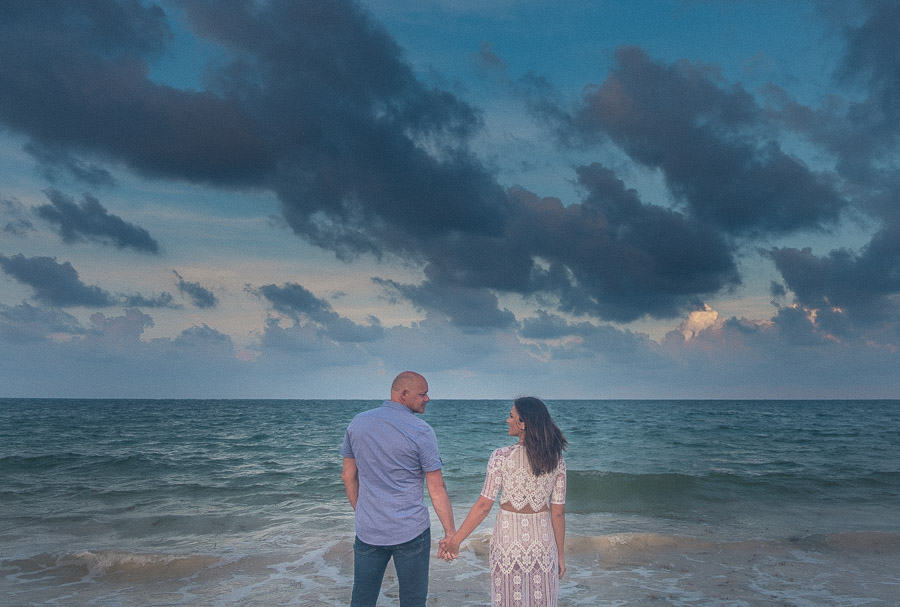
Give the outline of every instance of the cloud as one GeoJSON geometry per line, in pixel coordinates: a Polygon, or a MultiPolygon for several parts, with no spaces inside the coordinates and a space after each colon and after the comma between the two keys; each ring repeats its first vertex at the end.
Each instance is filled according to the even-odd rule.
{"type": "Polygon", "coordinates": [[[179,292],[188,296],[194,306],[203,309],[215,308],[218,304],[218,299],[213,292],[196,282],[191,282],[185,281],[177,271],[173,271],[177,279],[177,285],[179,292]]]}
{"type": "Polygon", "coordinates": [[[665,363],[654,343],[647,335],[617,328],[607,324],[598,325],[590,322],[570,322],[557,315],[538,310],[537,315],[523,320],[520,335],[524,338],[546,342],[543,346],[539,346],[544,355],[553,360],[568,360],[585,359],[597,361],[614,361],[618,364],[636,365],[645,368],[659,365],[665,363]]]}
{"type": "Polygon", "coordinates": [[[69,314],[58,309],[48,309],[36,307],[24,302],[16,306],[10,307],[0,305],[0,336],[6,344],[20,344],[26,342],[47,340],[53,334],[77,335],[86,333],[76,318],[69,314]]]}
{"type": "Polygon", "coordinates": [[[143,174],[203,181],[256,182],[269,160],[259,132],[254,132],[251,119],[233,102],[205,92],[183,91],[150,81],[147,61],[160,55],[173,37],[165,14],[158,5],[145,6],[135,0],[95,2],[3,4],[0,11],[0,121],[30,137],[35,145],[28,147],[46,167],[51,155],[68,148],[72,153],[59,156],[69,165],[81,163],[74,153],[126,165],[143,174]]]}
{"type": "Polygon", "coordinates": [[[126,295],[115,295],[97,286],[86,285],[80,279],[78,273],[69,262],[58,263],[56,258],[41,256],[27,258],[21,254],[9,257],[0,254],[0,267],[7,274],[23,284],[32,288],[36,300],[47,305],[62,307],[78,306],[91,307],[107,307],[117,305],[126,305],[146,307],[176,307],[170,294],[164,293],[148,297],[140,294],[126,295]]]}
{"type": "Polygon", "coordinates": [[[24,206],[17,200],[9,198],[0,198],[0,234],[7,234],[17,236],[23,236],[30,232],[35,231],[35,227],[25,216],[24,206]]]}
{"type": "MultiPolygon", "coordinates": [[[[840,156],[840,167],[846,172],[855,176],[871,174],[872,162],[889,160],[894,155],[900,136],[900,57],[897,51],[896,33],[900,23],[900,6],[895,2],[880,0],[862,4],[868,14],[861,24],[845,27],[846,49],[842,64],[836,75],[839,82],[852,85],[864,82],[868,90],[868,96],[863,100],[850,103],[846,110],[845,119],[836,123],[841,126],[839,136],[830,137],[830,141],[840,156]]],[[[832,128],[835,123],[831,122],[825,128],[832,128]]]]}
{"type": "MultiPolygon", "coordinates": [[[[750,90],[726,82],[715,66],[654,60],[637,47],[620,47],[613,70],[588,89],[573,109],[539,73],[526,75],[515,92],[509,65],[486,43],[475,58],[529,105],[578,156],[574,174],[578,193],[567,200],[501,184],[496,170],[473,151],[483,143],[482,111],[452,93],[424,84],[400,47],[358,2],[234,2],[226,12],[214,1],[183,0],[174,11],[134,0],[0,4],[0,124],[20,137],[45,178],[109,187],[124,168],[146,177],[277,195],[284,221],[296,234],[347,259],[357,255],[400,256],[425,273],[417,285],[382,277],[376,283],[425,312],[423,321],[385,328],[376,317],[357,322],[337,313],[327,301],[294,282],[251,288],[269,307],[270,317],[259,335],[254,365],[236,363],[231,339],[204,324],[165,340],[145,339],[153,319],[134,307],[176,307],[171,293],[119,295],[83,283],[72,265],[50,257],[0,256],[3,272],[35,290],[35,301],[47,306],[128,306],[123,316],[95,315],[85,328],[63,312],[26,305],[0,310],[0,330],[28,345],[28,360],[78,361],[77,372],[107,379],[124,371],[140,391],[151,367],[188,381],[178,364],[230,386],[255,374],[290,395],[301,369],[341,369],[322,378],[408,367],[430,369],[463,395],[476,383],[484,391],[533,389],[593,396],[662,384],[686,397],[702,381],[732,397],[779,376],[800,395],[817,384],[819,362],[834,378],[869,361],[878,371],[896,369],[898,275],[895,154],[898,122],[897,9],[887,2],[866,2],[870,15],[846,31],[847,58],[837,78],[856,96],[830,97],[818,108],[805,105],[771,85],[766,108],[750,90]],[[781,276],[775,316],[764,320],[723,318],[705,303],[741,284],[739,257],[751,241],[762,241],[781,276]],[[819,254],[776,238],[828,229],[860,209],[878,219],[880,231],[866,247],[819,254]],[[150,68],[173,49],[175,18],[179,29],[214,51],[197,90],[177,89],[150,68]],[[600,321],[630,322],[646,318],[675,318],[677,328],[659,343],[600,321]],[[631,188],[632,165],[662,180],[664,201],[631,188]],[[510,296],[539,310],[520,319],[502,303],[510,296]],[[792,154],[810,144],[809,164],[792,154]],[[509,380],[508,369],[524,370],[525,378],[509,380]],[[605,162],[584,160],[600,148],[605,162]]],[[[91,240],[158,254],[158,243],[141,229],[110,213],[90,194],[79,203],[54,189],[39,211],[67,242],[91,240]]],[[[217,306],[215,292],[175,272],[179,293],[199,309],[217,306]]],[[[33,228],[18,203],[1,205],[3,235],[26,235],[33,228]]]]}
{"type": "Polygon", "coordinates": [[[24,150],[38,162],[40,174],[51,183],[60,180],[60,172],[66,172],[76,180],[94,187],[115,185],[115,180],[109,171],[100,165],[86,162],[78,158],[60,146],[41,145],[33,140],[24,145],[24,150]]]}
{"type": "Polygon", "coordinates": [[[375,283],[411,302],[420,309],[444,314],[454,326],[470,330],[493,329],[505,329],[515,324],[515,315],[507,309],[500,309],[498,297],[488,290],[468,287],[436,284],[427,281],[419,285],[401,284],[395,281],[375,278],[375,283]]]}
{"type": "Polygon", "coordinates": [[[174,337],[146,338],[145,331],[154,325],[153,318],[137,309],[127,309],[120,315],[92,314],[88,326],[81,326],[74,318],[57,310],[45,310],[25,305],[0,310],[0,335],[8,336],[14,347],[0,349],[0,366],[4,371],[4,381],[15,381],[14,393],[27,396],[72,398],[77,397],[103,398],[160,397],[202,398],[217,397],[258,397],[258,393],[247,389],[254,377],[254,367],[236,358],[231,338],[205,325],[190,327],[174,337]]]}
{"type": "Polygon", "coordinates": [[[640,47],[623,46],[616,51],[617,66],[600,85],[588,90],[566,131],[573,130],[586,139],[608,138],[638,163],[662,171],[669,188],[694,218],[712,223],[730,234],[747,236],[790,233],[802,229],[815,229],[835,224],[846,204],[827,173],[818,173],[783,151],[773,137],[765,114],[749,93],[738,85],[722,88],[715,68],[684,62],[667,65],[652,61],[640,47]]]}
{"type": "Polygon", "coordinates": [[[546,340],[557,339],[579,333],[577,327],[571,324],[565,319],[559,315],[553,314],[539,308],[536,312],[536,316],[523,319],[521,325],[520,335],[527,339],[546,340]]]}
{"type": "Polygon", "coordinates": [[[334,312],[329,303],[317,297],[301,285],[296,283],[285,283],[283,287],[272,284],[259,287],[256,291],[272,305],[273,309],[287,316],[295,321],[295,331],[285,332],[275,323],[270,322],[267,328],[269,339],[274,339],[273,334],[287,335],[287,333],[320,334],[336,342],[346,342],[355,343],[372,341],[382,338],[383,329],[378,319],[373,316],[368,317],[368,325],[360,325],[334,312]],[[303,321],[310,321],[311,324],[304,324],[303,321]]]}
{"type": "Polygon", "coordinates": [[[166,308],[177,309],[181,307],[174,302],[173,296],[170,293],[164,292],[159,294],[148,296],[139,294],[129,295],[121,295],[120,300],[122,305],[132,308],[166,308]]]}
{"type": "MultiPolygon", "coordinates": [[[[578,168],[578,178],[588,195],[582,203],[543,200],[521,188],[502,188],[492,170],[471,151],[469,143],[482,126],[480,112],[449,92],[424,86],[416,77],[397,44],[358,4],[336,0],[314,3],[276,2],[232,6],[228,12],[201,0],[184,1],[184,25],[221,51],[216,65],[207,66],[203,93],[177,90],[149,81],[146,66],[172,39],[168,16],[158,8],[123,2],[112,7],[116,28],[92,7],[74,3],[59,12],[17,15],[6,39],[0,30],[0,56],[32,46],[29,59],[54,68],[35,72],[35,64],[4,66],[17,89],[0,92],[0,120],[45,148],[66,150],[108,162],[112,157],[142,174],[273,191],[279,198],[284,219],[296,234],[345,258],[364,253],[401,255],[426,268],[427,283],[397,286],[395,290],[421,308],[446,315],[461,327],[510,327],[515,317],[497,304],[499,294],[510,293],[556,300],[560,311],[626,322],[647,316],[670,317],[696,307],[703,296],[740,283],[726,237],[707,226],[713,220],[736,232],[771,227],[787,230],[833,220],[841,205],[821,180],[773,147],[739,135],[755,126],[759,110],[742,90],[721,91],[700,67],[659,67],[633,48],[620,51],[621,69],[586,102],[577,122],[585,132],[606,132],[647,165],[663,167],[672,185],[690,204],[682,214],[643,202],[607,169],[596,164],[578,168]],[[669,113],[631,124],[612,120],[602,91],[623,90],[652,117],[657,108],[669,113]],[[752,185],[771,193],[787,180],[791,181],[792,198],[751,197],[752,185]],[[660,106],[650,86],[656,83],[677,98],[660,106]],[[96,30],[93,36],[77,36],[76,20],[96,30]],[[646,140],[653,149],[645,151],[635,142],[646,140]],[[24,77],[32,73],[46,74],[42,80],[24,77]]],[[[499,62],[486,46],[481,57],[499,62]]]]}
{"type": "Polygon", "coordinates": [[[77,272],[69,262],[58,263],[55,258],[41,256],[28,258],[21,254],[11,257],[0,255],[0,266],[10,276],[33,289],[37,301],[48,305],[64,307],[73,306],[105,307],[115,305],[117,299],[108,292],[96,286],[89,286],[82,283],[77,272]]]}
{"type": "Polygon", "coordinates": [[[223,185],[263,187],[278,193],[286,220],[297,233],[346,254],[410,249],[395,232],[426,235],[455,230],[493,232],[503,217],[505,196],[490,174],[467,149],[466,140],[479,123],[478,112],[449,93],[424,87],[415,77],[396,43],[355,3],[340,1],[301,3],[281,0],[258,5],[232,5],[228,11],[205,1],[182,2],[188,26],[222,50],[221,66],[208,68],[206,92],[179,90],[150,81],[146,65],[172,41],[171,26],[161,8],[124,1],[103,3],[103,9],[90,3],[67,3],[58,10],[0,8],[0,81],[6,84],[0,94],[0,121],[33,139],[33,149],[71,150],[107,161],[117,161],[147,175],[223,185]]]}
{"type": "Polygon", "coordinates": [[[692,311],[684,321],[680,325],[678,329],[684,336],[685,340],[689,341],[703,331],[711,327],[715,326],[719,319],[719,314],[706,303],[702,309],[692,311]]]}
{"type": "Polygon", "coordinates": [[[505,75],[507,71],[508,67],[505,61],[494,52],[492,43],[486,42],[482,42],[479,51],[472,56],[476,63],[481,69],[493,72],[498,72],[505,75]]]}
{"type": "Polygon", "coordinates": [[[826,255],[815,256],[810,248],[799,249],[787,247],[771,249],[766,253],[772,258],[790,290],[794,293],[799,304],[805,307],[822,311],[823,317],[830,310],[837,310],[851,320],[856,328],[900,321],[900,304],[897,299],[900,288],[900,221],[886,226],[858,253],[845,249],[834,250],[826,255]]]}
{"type": "Polygon", "coordinates": [[[155,254],[159,252],[159,243],[144,229],[126,222],[119,217],[111,214],[103,207],[98,199],[89,194],[84,194],[82,204],[78,204],[71,198],[54,188],[44,191],[52,204],[38,206],[35,211],[40,217],[57,226],[64,242],[70,243],[82,240],[92,240],[104,243],[109,242],[120,248],[132,248],[136,250],[155,254]]]}
{"type": "Polygon", "coordinates": [[[672,317],[700,305],[700,296],[739,284],[740,280],[729,244],[718,232],[677,212],[645,203],[606,167],[596,164],[578,168],[579,181],[588,194],[582,202],[566,206],[556,198],[541,198],[521,188],[511,190],[511,199],[515,201],[505,233],[499,238],[459,235],[432,241],[425,271],[428,280],[416,289],[402,288],[397,292],[423,308],[440,310],[455,318],[464,313],[492,320],[493,326],[505,326],[494,300],[482,293],[478,302],[470,291],[467,304],[458,304],[453,292],[443,299],[440,295],[447,288],[492,290],[554,300],[560,311],[628,322],[645,316],[672,317]]]}

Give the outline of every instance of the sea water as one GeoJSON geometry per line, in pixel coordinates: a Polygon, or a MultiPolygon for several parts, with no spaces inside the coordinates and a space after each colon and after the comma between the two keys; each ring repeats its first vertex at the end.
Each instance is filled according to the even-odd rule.
{"type": "MultiPolygon", "coordinates": [[[[380,405],[381,401],[145,400],[73,400],[0,399],[0,606],[110,606],[191,605],[217,606],[346,605],[352,583],[353,516],[340,479],[340,444],[347,424],[357,412],[380,405]]],[[[560,588],[560,605],[839,605],[900,605],[900,401],[547,401],[548,408],[569,441],[566,551],[567,571],[560,588]]],[[[511,443],[505,422],[511,402],[434,400],[423,417],[436,430],[457,525],[478,496],[491,450],[511,443]]],[[[495,517],[492,513],[469,539],[456,562],[432,561],[430,605],[487,605],[487,539],[495,517]]],[[[397,605],[396,581],[388,571],[381,605],[397,605]]],[[[432,515],[435,546],[443,531],[432,515]]]]}

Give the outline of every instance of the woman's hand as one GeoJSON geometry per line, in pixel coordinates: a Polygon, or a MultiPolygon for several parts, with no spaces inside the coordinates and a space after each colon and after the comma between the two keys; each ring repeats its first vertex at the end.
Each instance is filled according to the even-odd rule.
{"type": "Polygon", "coordinates": [[[559,574],[558,575],[560,580],[562,580],[566,569],[564,558],[560,557],[558,565],[559,570],[559,574]]]}
{"type": "Polygon", "coordinates": [[[450,561],[458,558],[460,544],[460,540],[456,539],[458,534],[454,534],[454,536],[446,537],[440,541],[438,556],[449,562],[450,561]]]}

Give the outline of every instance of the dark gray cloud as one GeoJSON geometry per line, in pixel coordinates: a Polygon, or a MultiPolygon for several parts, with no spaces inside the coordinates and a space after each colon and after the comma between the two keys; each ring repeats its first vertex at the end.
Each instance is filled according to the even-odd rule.
{"type": "Polygon", "coordinates": [[[642,367],[660,365],[662,361],[661,354],[647,335],[619,329],[610,325],[599,325],[589,322],[570,322],[557,315],[539,309],[536,316],[524,319],[521,324],[520,335],[525,338],[542,341],[547,340],[562,340],[559,344],[545,347],[545,354],[557,360],[595,360],[599,357],[608,360],[615,360],[617,364],[628,364],[642,367]]]}
{"type": "Polygon", "coordinates": [[[900,140],[900,57],[897,42],[897,33],[900,26],[900,4],[890,0],[875,0],[863,4],[868,14],[862,24],[845,27],[847,45],[843,63],[836,76],[841,83],[852,84],[862,83],[869,92],[864,100],[851,103],[847,109],[845,119],[838,122],[829,121],[828,127],[832,129],[834,124],[846,125],[830,139],[834,148],[839,154],[840,167],[849,174],[855,176],[870,174],[873,166],[872,162],[890,160],[896,153],[896,148],[900,140]]]}
{"type": "Polygon", "coordinates": [[[71,2],[38,8],[22,3],[2,3],[0,14],[0,122],[31,137],[38,149],[67,150],[124,163],[143,174],[228,185],[261,186],[274,190],[282,199],[286,221],[301,235],[347,254],[411,249],[395,232],[431,234],[455,230],[495,232],[504,212],[505,196],[490,174],[467,149],[466,140],[480,122],[476,111],[447,92],[425,88],[415,77],[397,45],[356,3],[336,0],[317,2],[232,3],[226,12],[217,2],[181,1],[190,28],[223,48],[222,66],[208,71],[206,92],[182,91],[149,80],[147,65],[173,39],[168,18],[159,7],[126,0],[95,3],[71,2]]]}
{"type": "MultiPolygon", "coordinates": [[[[256,291],[269,302],[275,310],[295,320],[296,330],[289,333],[308,332],[318,333],[318,327],[329,339],[339,342],[349,342],[353,343],[373,341],[382,338],[383,328],[377,318],[369,316],[367,325],[361,325],[336,313],[328,302],[317,297],[301,285],[296,283],[286,283],[282,286],[264,285],[256,291]],[[313,326],[301,326],[304,321],[310,321],[313,326]]],[[[285,331],[276,331],[273,325],[267,333],[285,335],[285,331]]]]}
{"type": "Polygon", "coordinates": [[[36,300],[45,304],[62,307],[73,306],[103,307],[115,305],[118,301],[112,294],[96,286],[85,285],[80,279],[78,273],[69,262],[59,263],[53,257],[35,257],[27,258],[20,254],[12,257],[0,255],[0,267],[10,276],[33,289],[36,300]]]}
{"type": "Polygon", "coordinates": [[[172,39],[171,28],[161,7],[130,0],[26,2],[13,0],[0,4],[0,122],[32,138],[40,162],[46,167],[48,157],[44,150],[70,150],[65,163],[79,162],[77,154],[125,164],[144,174],[216,182],[256,182],[269,161],[265,147],[247,115],[233,102],[209,93],[179,90],[150,81],[147,61],[159,55],[172,39]]]}
{"type": "Polygon", "coordinates": [[[31,141],[25,144],[24,149],[37,161],[39,168],[39,173],[50,182],[57,182],[60,178],[62,173],[67,173],[72,177],[91,186],[97,187],[114,185],[115,181],[110,172],[100,165],[83,161],[72,154],[61,146],[52,147],[46,146],[31,141]]]}
{"type": "Polygon", "coordinates": [[[740,282],[730,245],[720,234],[708,226],[694,222],[680,213],[642,202],[636,192],[627,188],[609,169],[597,164],[578,169],[579,182],[587,192],[584,202],[566,205],[557,199],[539,197],[523,189],[513,189],[510,196],[517,203],[502,238],[456,236],[433,240],[429,249],[429,261],[425,268],[427,282],[419,287],[404,287],[397,291],[422,307],[430,306],[458,319],[469,317],[468,325],[508,326],[511,320],[498,308],[496,297],[483,293],[476,298],[440,297],[448,289],[482,289],[550,299],[563,311],[628,322],[645,316],[672,317],[698,306],[701,296],[735,286],[740,282]]]}
{"type": "Polygon", "coordinates": [[[884,180],[892,181],[896,172],[893,161],[900,138],[900,54],[897,49],[896,33],[900,27],[900,4],[889,0],[868,0],[854,3],[819,2],[820,13],[841,33],[845,42],[845,51],[839,66],[833,76],[838,88],[817,107],[809,106],[792,98],[781,88],[771,85],[766,90],[772,117],[782,126],[802,135],[835,157],[835,170],[843,177],[865,187],[877,186],[884,180]]]}
{"type": "MultiPolygon", "coordinates": [[[[896,206],[900,197],[900,175],[895,160],[900,142],[900,53],[895,34],[900,26],[900,6],[895,2],[875,0],[854,5],[854,12],[859,21],[849,23],[842,3],[819,3],[821,10],[837,24],[846,41],[844,57],[835,75],[836,82],[845,86],[846,96],[832,95],[819,107],[808,106],[793,99],[782,89],[770,86],[767,92],[772,116],[778,123],[833,155],[836,172],[846,181],[845,189],[852,193],[858,207],[879,223],[880,227],[869,242],[858,250],[844,248],[817,255],[810,248],[796,247],[775,248],[767,252],[796,298],[796,309],[815,312],[815,324],[819,331],[839,340],[857,339],[878,342],[872,332],[877,327],[890,332],[900,319],[900,309],[896,298],[900,290],[900,217],[896,206]]],[[[776,317],[786,328],[796,325],[787,321],[798,314],[785,308],[776,317]]]]}
{"type": "Polygon", "coordinates": [[[130,295],[122,295],[120,298],[122,305],[133,308],[164,308],[177,309],[181,307],[175,303],[174,298],[171,293],[165,292],[151,296],[138,294],[130,295]]]}
{"type": "Polygon", "coordinates": [[[588,92],[568,129],[574,129],[583,137],[607,137],[637,162],[662,171],[669,188],[692,215],[736,235],[761,235],[819,228],[835,223],[846,203],[827,174],[817,173],[783,151],[771,135],[769,123],[750,93],[739,86],[722,87],[713,68],[682,62],[666,65],[654,61],[640,48],[623,46],[616,51],[617,66],[598,87],[588,92]]]}
{"type": "Polygon", "coordinates": [[[77,319],[66,312],[53,308],[48,309],[33,306],[24,302],[16,306],[10,307],[0,305],[0,337],[9,344],[20,344],[24,342],[45,341],[49,335],[54,334],[76,335],[85,333],[77,319]]]}
{"type": "MultiPolygon", "coordinates": [[[[226,10],[211,0],[180,0],[177,14],[133,0],[105,0],[98,2],[0,3],[0,123],[30,139],[28,148],[44,167],[58,166],[86,180],[102,180],[105,164],[123,164],[142,174],[233,187],[266,189],[279,196],[285,222],[299,235],[344,257],[395,252],[423,265],[427,279],[420,285],[387,284],[395,294],[468,328],[514,327],[514,315],[499,306],[499,293],[534,297],[543,307],[617,321],[676,316],[696,307],[702,299],[740,284],[735,257],[741,239],[830,227],[847,205],[832,174],[812,169],[780,147],[770,109],[765,109],[740,85],[726,85],[713,67],[681,62],[661,64],[636,47],[620,47],[612,73],[587,93],[574,113],[563,111],[548,82],[536,74],[527,77],[532,104],[571,143],[610,141],[643,166],[659,170],[680,205],[678,212],[643,201],[608,168],[595,164],[578,168],[578,178],[587,195],[579,202],[542,198],[523,189],[501,187],[493,172],[469,147],[482,125],[479,111],[447,91],[428,87],[417,78],[400,48],[358,3],[342,0],[315,2],[234,2],[226,10]],[[205,70],[203,91],[181,90],[150,80],[149,67],[173,42],[171,19],[178,17],[186,28],[218,49],[219,57],[205,70]]],[[[873,21],[848,32],[848,67],[864,67],[864,83],[877,92],[882,114],[892,106],[892,70],[880,24],[873,21]]],[[[338,322],[325,301],[305,298],[286,284],[280,292],[259,290],[282,313],[303,315],[339,334],[338,322]]],[[[483,63],[503,70],[504,62],[487,44],[479,53],[483,63]]],[[[873,2],[878,14],[891,18],[890,6],[873,2]]]]}
{"type": "MultiPolygon", "coordinates": [[[[168,17],[159,8],[109,0],[110,19],[93,5],[66,3],[53,12],[6,4],[8,26],[0,30],[0,58],[31,50],[25,65],[6,63],[0,70],[0,92],[0,122],[29,136],[38,150],[52,150],[71,165],[59,149],[101,160],[114,158],[145,174],[217,183],[268,188],[279,196],[285,221],[298,234],[345,257],[361,253],[397,252],[425,264],[428,282],[395,290],[422,308],[440,312],[469,327],[509,327],[515,319],[497,306],[497,292],[558,298],[561,309],[619,320],[672,315],[696,304],[697,297],[737,283],[734,264],[723,240],[681,215],[635,201],[589,167],[580,172],[590,199],[581,205],[550,205],[521,190],[504,191],[488,168],[468,149],[469,139],[481,126],[479,112],[450,93],[426,86],[416,78],[397,44],[355,2],[237,2],[224,12],[217,3],[195,0],[181,1],[187,26],[222,49],[221,61],[207,70],[205,92],[179,91],[148,80],[147,65],[172,39],[168,17]],[[679,251],[678,239],[689,239],[694,247],[679,251]],[[36,72],[36,61],[52,68],[36,72]]],[[[482,58],[502,62],[485,47],[482,58]]],[[[685,83],[671,76],[674,90],[685,83]]]]}
{"type": "Polygon", "coordinates": [[[606,167],[596,164],[578,169],[579,182],[589,192],[583,203],[566,207],[534,199],[528,201],[530,216],[524,225],[525,239],[534,246],[538,255],[550,261],[548,270],[536,273],[533,279],[536,288],[559,294],[562,310],[629,322],[645,315],[660,317],[676,316],[696,306],[700,297],[737,285],[740,281],[729,244],[718,232],[677,212],[645,203],[606,167]]]}
{"type": "Polygon", "coordinates": [[[159,244],[146,230],[128,222],[115,215],[110,214],[95,197],[89,194],[84,194],[80,206],[70,197],[55,189],[44,191],[52,204],[39,206],[34,210],[40,217],[56,226],[63,240],[68,243],[84,240],[90,240],[113,244],[119,248],[132,248],[136,250],[155,254],[159,252],[159,244]]]}
{"type": "Polygon", "coordinates": [[[900,221],[885,227],[858,253],[846,249],[836,250],[821,256],[814,255],[810,249],[782,248],[773,249],[768,252],[800,305],[818,311],[819,322],[828,324],[836,332],[846,336],[851,325],[858,328],[900,320],[900,308],[895,295],[900,292],[900,221]]]}
{"type": "Polygon", "coordinates": [[[137,294],[127,295],[115,295],[97,286],[87,285],[82,282],[78,273],[69,262],[59,263],[55,258],[43,256],[29,257],[20,254],[10,257],[0,255],[0,266],[6,274],[32,289],[36,300],[46,305],[62,307],[78,306],[93,307],[106,307],[120,305],[161,308],[170,308],[177,307],[170,293],[166,293],[150,296],[137,294]]]}
{"type": "Polygon", "coordinates": [[[296,283],[287,283],[283,286],[271,285],[264,285],[257,290],[272,305],[273,309],[292,318],[298,318],[304,315],[315,321],[329,320],[334,313],[329,303],[317,297],[303,286],[296,283]]]}
{"type": "Polygon", "coordinates": [[[215,308],[218,304],[218,299],[212,291],[195,282],[185,281],[177,271],[173,271],[177,279],[177,286],[180,293],[187,295],[194,306],[203,309],[215,308]]]}
{"type": "Polygon", "coordinates": [[[540,340],[557,339],[573,335],[578,332],[577,328],[561,316],[540,309],[536,311],[536,316],[528,318],[522,320],[520,334],[523,338],[540,340]]]}
{"type": "Polygon", "coordinates": [[[420,309],[443,313],[457,327],[466,330],[497,329],[506,329],[515,324],[515,315],[507,309],[500,309],[498,297],[490,290],[456,285],[437,284],[427,281],[419,285],[400,284],[394,281],[375,278],[375,283],[408,300],[420,309]]]}

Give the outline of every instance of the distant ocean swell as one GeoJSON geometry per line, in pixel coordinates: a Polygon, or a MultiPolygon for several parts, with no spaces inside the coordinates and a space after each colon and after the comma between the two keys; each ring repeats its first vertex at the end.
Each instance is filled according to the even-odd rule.
{"type": "Polygon", "coordinates": [[[872,472],[859,477],[839,479],[780,473],[751,476],[712,472],[704,475],[691,475],[678,473],[636,474],[612,472],[568,470],[567,509],[575,512],[594,513],[638,512],[657,515],[669,511],[676,511],[738,501],[747,505],[757,502],[788,501],[792,500],[807,501],[815,494],[823,501],[855,503],[865,494],[870,499],[884,500],[900,499],[900,472],[872,472]]]}

